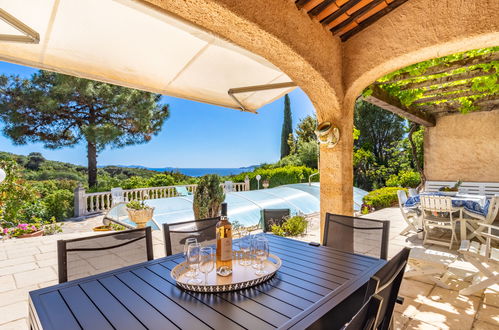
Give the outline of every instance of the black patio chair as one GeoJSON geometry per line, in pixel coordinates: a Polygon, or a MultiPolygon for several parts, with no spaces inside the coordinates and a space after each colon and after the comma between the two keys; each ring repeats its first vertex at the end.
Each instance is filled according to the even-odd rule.
{"type": "Polygon", "coordinates": [[[383,299],[377,295],[373,295],[362,307],[357,314],[355,314],[351,321],[346,324],[342,327],[342,330],[370,330],[375,329],[375,325],[377,321],[379,311],[382,304],[383,299]]]}
{"type": "Polygon", "coordinates": [[[153,254],[151,227],[143,228],[114,232],[107,234],[86,237],[67,240],[59,240],[57,243],[59,283],[84,277],[154,259],[153,254]]]}
{"type": "Polygon", "coordinates": [[[210,245],[216,243],[216,231],[215,229],[216,225],[220,219],[220,217],[211,218],[170,224],[163,224],[163,230],[166,256],[183,252],[184,245],[187,238],[196,238],[199,243],[210,245]]]}
{"type": "Polygon", "coordinates": [[[290,209],[263,209],[263,231],[266,232],[271,230],[272,225],[282,225],[282,224],[286,219],[286,218],[290,216],[290,209]]]}
{"type": "Polygon", "coordinates": [[[331,247],[342,251],[370,256],[386,260],[388,255],[389,231],[389,221],[385,220],[379,220],[355,217],[327,213],[324,228],[324,234],[323,245],[331,247]]]}
{"type": "Polygon", "coordinates": [[[406,247],[392,258],[373,276],[369,282],[367,292],[364,301],[367,302],[372,294],[380,296],[382,300],[378,318],[376,324],[376,329],[385,330],[390,328],[395,303],[403,304],[403,298],[398,296],[400,287],[411,249],[406,247]]]}

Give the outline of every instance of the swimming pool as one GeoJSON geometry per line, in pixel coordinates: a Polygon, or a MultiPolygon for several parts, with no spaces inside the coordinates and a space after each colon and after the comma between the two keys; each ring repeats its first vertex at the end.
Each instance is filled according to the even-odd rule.
{"type": "MultiPolygon", "coordinates": [[[[290,209],[292,216],[299,213],[308,214],[320,211],[320,183],[305,184],[305,183],[285,185],[273,188],[239,192],[234,192],[226,193],[225,201],[228,205],[228,215],[231,222],[236,222],[244,226],[251,226],[259,224],[261,220],[261,213],[263,209],[279,209],[283,208],[290,209]]],[[[160,199],[147,200],[146,204],[155,208],[153,220],[148,224],[154,229],[159,229],[163,223],[171,223],[194,220],[194,216],[192,208],[193,196],[164,198],[160,199]]],[[[114,207],[107,213],[106,218],[134,226],[135,224],[129,219],[124,204],[119,204],[114,207]]],[[[368,193],[358,188],[354,188],[354,209],[359,211],[362,201],[362,197],[368,193]]]]}

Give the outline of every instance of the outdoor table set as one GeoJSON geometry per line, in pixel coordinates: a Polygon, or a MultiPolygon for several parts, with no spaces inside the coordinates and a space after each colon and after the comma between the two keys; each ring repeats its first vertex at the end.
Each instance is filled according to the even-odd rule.
{"type": "Polygon", "coordinates": [[[450,196],[452,205],[455,208],[461,211],[459,216],[460,226],[460,231],[461,239],[467,239],[466,228],[466,218],[463,217],[462,210],[467,210],[466,214],[473,218],[483,218],[487,216],[490,204],[490,202],[485,195],[475,195],[462,193],[426,192],[421,193],[421,194],[409,197],[404,204],[405,207],[409,209],[414,209],[419,211],[421,199],[421,196],[450,196]]]}
{"type": "MultiPolygon", "coordinates": [[[[168,329],[172,328],[201,329],[209,328],[224,329],[246,328],[251,329],[290,328],[302,329],[318,321],[336,306],[366,284],[370,277],[386,264],[386,260],[345,252],[325,246],[312,246],[304,242],[267,234],[260,234],[268,243],[269,253],[262,267],[256,267],[239,259],[233,260],[233,274],[226,278],[218,279],[212,267],[205,267],[212,271],[195,281],[185,278],[186,271],[185,256],[181,253],[86,277],[30,292],[30,324],[33,329],[168,329]],[[264,272],[258,275],[259,270],[264,272]]],[[[238,240],[234,240],[235,248],[239,245],[238,240]]]]}

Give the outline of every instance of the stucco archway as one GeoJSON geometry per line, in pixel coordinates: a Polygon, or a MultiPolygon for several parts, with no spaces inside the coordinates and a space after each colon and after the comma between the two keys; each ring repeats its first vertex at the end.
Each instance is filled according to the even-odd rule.
{"type": "Polygon", "coordinates": [[[281,69],[308,95],[316,110],[319,121],[331,121],[337,124],[343,134],[339,144],[333,149],[321,148],[321,219],[326,211],[344,214],[351,214],[353,209],[353,186],[352,151],[353,141],[351,136],[353,121],[353,117],[345,117],[343,110],[343,95],[341,41],[308,16],[305,12],[297,10],[294,1],[281,1],[255,0],[251,1],[229,0],[147,0],[151,5],[176,15],[192,23],[200,26],[248,50],[265,58],[281,69]]]}

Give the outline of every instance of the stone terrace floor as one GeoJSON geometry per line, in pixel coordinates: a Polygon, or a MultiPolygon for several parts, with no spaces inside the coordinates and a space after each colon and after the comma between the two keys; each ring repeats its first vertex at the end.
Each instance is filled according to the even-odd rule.
{"type": "MultiPolygon", "coordinates": [[[[0,242],[0,329],[28,329],[28,291],[57,284],[57,265],[56,240],[93,235],[91,228],[101,224],[101,216],[83,221],[65,223],[63,233],[58,235],[24,239],[11,239],[0,242]]],[[[452,290],[440,288],[426,278],[405,279],[402,284],[400,295],[405,297],[404,305],[396,305],[394,317],[394,329],[499,329],[499,286],[493,286],[483,292],[470,296],[459,295],[459,289],[469,284],[452,277],[449,281],[452,290]]],[[[398,233],[406,226],[398,208],[388,208],[369,214],[369,218],[391,220],[389,254],[390,258],[404,246],[421,246],[421,241],[413,234],[401,237],[398,233]]],[[[319,215],[309,216],[310,224],[306,235],[297,239],[308,241],[318,241],[319,233],[319,215]]],[[[160,232],[153,232],[155,258],[164,257],[164,249],[160,232]]],[[[473,267],[459,259],[450,267],[456,274],[469,272],[473,267]]]]}

